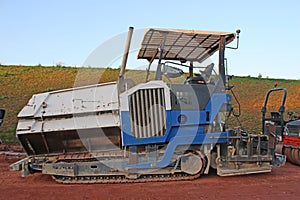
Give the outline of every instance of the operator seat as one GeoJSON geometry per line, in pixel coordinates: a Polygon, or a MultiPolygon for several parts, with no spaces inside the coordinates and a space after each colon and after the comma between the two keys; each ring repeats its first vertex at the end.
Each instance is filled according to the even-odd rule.
{"type": "Polygon", "coordinates": [[[205,84],[210,83],[210,80],[212,73],[214,65],[214,63],[212,63],[210,64],[206,67],[204,71],[200,71],[200,74],[196,74],[195,72],[195,77],[189,77],[185,80],[184,84],[205,84]]]}
{"type": "Polygon", "coordinates": [[[197,76],[193,77],[187,77],[187,78],[184,82],[184,84],[206,84],[206,82],[204,78],[199,74],[194,74],[197,76]]]}

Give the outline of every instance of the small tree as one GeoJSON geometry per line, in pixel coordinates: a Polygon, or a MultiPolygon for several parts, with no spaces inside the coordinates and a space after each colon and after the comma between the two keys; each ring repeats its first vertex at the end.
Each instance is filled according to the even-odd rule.
{"type": "Polygon", "coordinates": [[[261,73],[259,73],[258,78],[261,79],[262,77],[261,73]]]}

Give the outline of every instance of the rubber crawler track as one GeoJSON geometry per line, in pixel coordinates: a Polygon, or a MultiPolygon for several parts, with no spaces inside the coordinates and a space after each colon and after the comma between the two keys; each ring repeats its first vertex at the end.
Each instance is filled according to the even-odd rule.
{"type": "Polygon", "coordinates": [[[53,175],[52,178],[56,181],[60,183],[67,184],[85,184],[87,183],[92,184],[99,183],[106,184],[127,183],[135,183],[156,182],[177,181],[192,180],[200,177],[200,173],[197,174],[192,176],[192,175],[185,174],[155,175],[143,175],[141,176],[137,179],[128,179],[124,176],[110,176],[112,177],[104,176],[95,176],[77,177],[73,177],[59,176],[53,175]]]}
{"type": "Polygon", "coordinates": [[[184,181],[193,180],[199,178],[202,173],[203,173],[207,163],[206,159],[202,158],[203,166],[199,173],[195,174],[196,175],[191,175],[184,173],[167,174],[147,175],[142,175],[137,179],[129,179],[124,176],[126,175],[106,176],[80,176],[75,177],[56,175],[52,175],[52,178],[56,181],[60,183],[67,184],[94,184],[98,183],[105,184],[129,183],[136,183],[157,182],[178,181],[184,181]]]}

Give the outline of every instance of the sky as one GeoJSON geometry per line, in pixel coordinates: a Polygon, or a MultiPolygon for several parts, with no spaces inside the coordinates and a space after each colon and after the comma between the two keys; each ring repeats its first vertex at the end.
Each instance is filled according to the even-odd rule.
{"type": "Polygon", "coordinates": [[[298,59],[300,55],[300,10],[300,0],[287,0],[283,1],[275,0],[259,0],[245,1],[231,0],[223,1],[181,0],[163,1],[159,0],[143,1],[119,1],[113,0],[107,1],[87,0],[83,1],[65,0],[28,0],[24,1],[16,0],[0,0],[0,63],[4,65],[14,64],[19,65],[55,65],[60,62],[67,66],[82,66],[91,53],[100,45],[118,35],[127,31],[130,25],[138,29],[153,27],[187,29],[235,32],[236,29],[241,29],[239,50],[226,50],[229,67],[229,74],[240,76],[251,76],[256,77],[260,74],[264,77],[275,78],[300,79],[300,65],[298,59]]]}

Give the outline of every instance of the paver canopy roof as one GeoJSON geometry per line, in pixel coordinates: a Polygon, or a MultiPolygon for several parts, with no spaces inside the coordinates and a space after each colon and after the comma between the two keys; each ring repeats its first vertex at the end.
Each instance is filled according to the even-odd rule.
{"type": "Polygon", "coordinates": [[[138,53],[138,59],[146,59],[150,61],[152,59],[158,59],[160,55],[158,48],[163,48],[162,60],[166,60],[198,61],[200,63],[216,52],[219,48],[220,37],[225,35],[226,43],[227,45],[235,39],[235,34],[230,32],[217,32],[194,30],[172,29],[155,28],[151,28],[146,30],[144,37],[142,41],[141,46],[138,53]]]}

